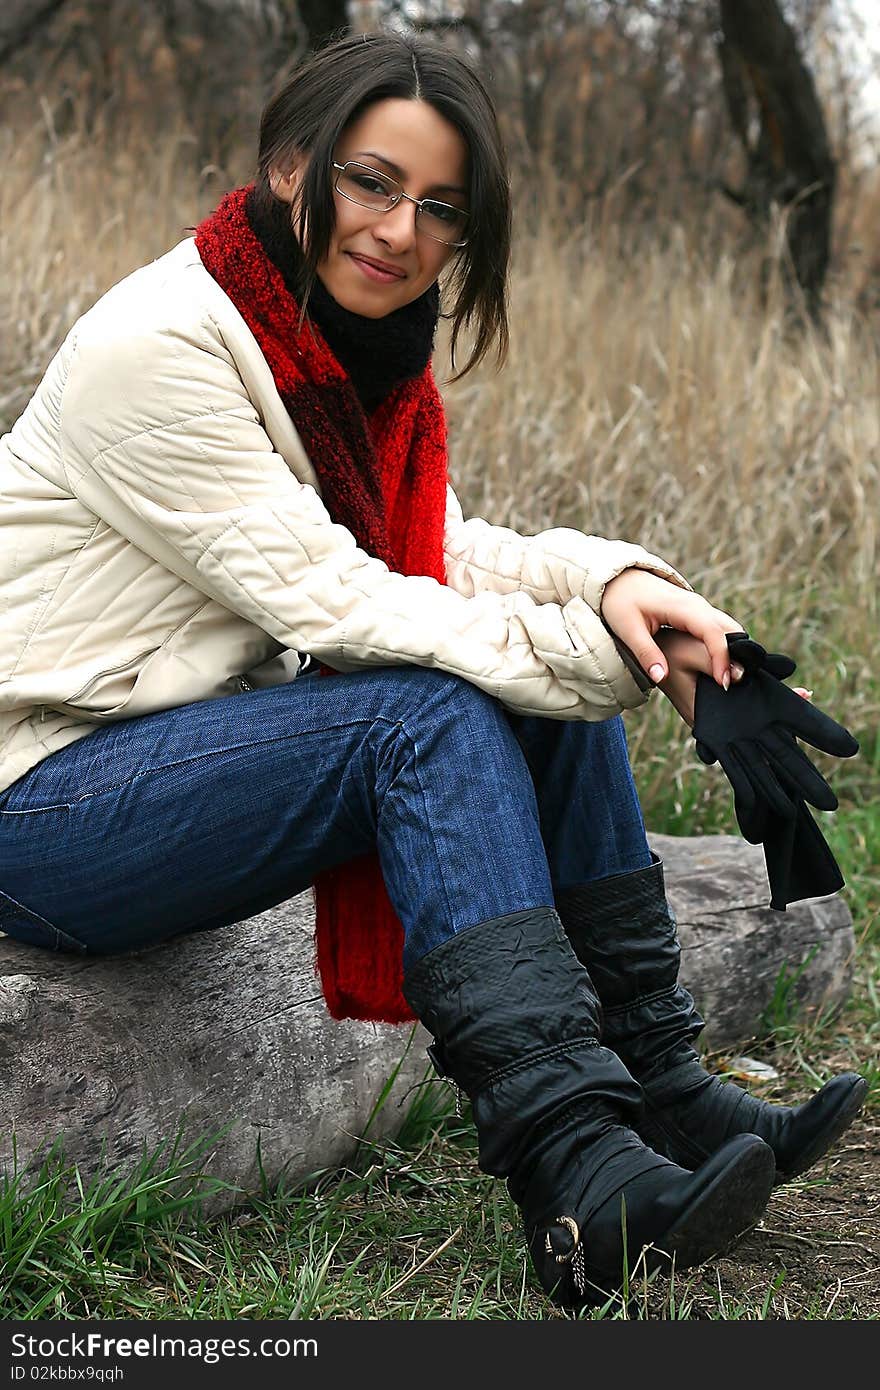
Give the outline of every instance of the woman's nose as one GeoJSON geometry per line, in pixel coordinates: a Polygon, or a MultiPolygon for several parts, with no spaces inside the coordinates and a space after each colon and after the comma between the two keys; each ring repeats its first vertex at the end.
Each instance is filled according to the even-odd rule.
{"type": "Polygon", "coordinates": [[[416,240],[416,218],[419,207],[414,203],[402,197],[395,206],[380,216],[374,226],[374,236],[398,250],[406,248],[416,240]]]}

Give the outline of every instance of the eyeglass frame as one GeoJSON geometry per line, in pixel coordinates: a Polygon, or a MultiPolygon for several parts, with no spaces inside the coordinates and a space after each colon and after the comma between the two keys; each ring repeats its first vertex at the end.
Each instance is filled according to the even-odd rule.
{"type": "MultiPolygon", "coordinates": [[[[426,202],[450,208],[466,219],[470,219],[469,212],[436,198],[418,199],[406,193],[396,179],[380,170],[356,160],[348,160],[344,165],[332,160],[331,167],[342,174],[350,165],[377,175],[381,178],[398,186],[399,192],[389,207],[384,209],[371,208],[366,204],[360,202],[338,188],[338,180],[334,181],[333,188],[339,195],[357,206],[362,207],[381,216],[397,207],[402,199],[413,202],[417,208],[416,218],[426,202]]],[[[461,241],[446,241],[424,230],[416,220],[416,227],[426,236],[442,245],[455,249],[460,249],[467,245],[468,237],[461,241]]]]}

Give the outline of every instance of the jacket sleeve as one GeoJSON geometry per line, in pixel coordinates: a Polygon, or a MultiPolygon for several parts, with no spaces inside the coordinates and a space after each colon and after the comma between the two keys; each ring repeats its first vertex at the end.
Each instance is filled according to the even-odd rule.
{"type": "MultiPolygon", "coordinates": [[[[447,583],[463,594],[527,592],[539,602],[555,602],[563,605],[581,596],[598,616],[605,587],[622,570],[633,566],[646,569],[669,581],[690,590],[692,586],[670,564],[633,543],[602,538],[569,528],[555,528],[529,536],[475,517],[465,521],[459,501],[451,485],[447,487],[444,550],[447,583]]],[[[604,624],[624,664],[643,693],[655,688],[628,646],[604,624]]]]}
{"type": "Polygon", "coordinates": [[[71,489],[98,517],[187,583],[264,630],[284,646],[309,653],[341,672],[367,665],[413,664],[459,674],[517,711],[565,719],[602,720],[645,700],[591,604],[574,591],[565,602],[526,588],[465,594],[430,578],[397,574],[359,548],[349,530],[333,522],[315,489],[299,482],[273,446],[216,326],[209,318],[188,328],[89,333],[74,346],[62,397],[59,424],[61,453],[71,489]]]}
{"type": "Polygon", "coordinates": [[[465,521],[457,495],[450,484],[447,489],[444,547],[447,582],[459,592],[468,595],[488,591],[503,593],[525,591],[541,602],[565,603],[574,596],[581,597],[598,614],[605,586],[626,567],[645,568],[679,586],[691,590],[689,583],[667,562],[634,543],[591,535],[569,528],[553,528],[531,536],[475,518],[465,521]]]}

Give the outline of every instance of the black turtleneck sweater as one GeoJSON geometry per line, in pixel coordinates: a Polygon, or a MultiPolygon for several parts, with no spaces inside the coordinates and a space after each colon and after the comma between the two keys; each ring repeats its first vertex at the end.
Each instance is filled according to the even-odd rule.
{"type": "MultiPolygon", "coordinates": [[[[314,320],[335,357],[349,376],[366,413],[372,413],[396,385],[419,375],[431,359],[439,310],[439,289],[436,283],[414,301],[378,319],[361,316],[342,307],[316,277],[308,302],[306,314],[314,320]]],[[[245,207],[253,231],[280,272],[289,291],[299,301],[305,274],[305,260],[291,227],[288,205],[278,200],[266,205],[251,191],[245,207]]]]}

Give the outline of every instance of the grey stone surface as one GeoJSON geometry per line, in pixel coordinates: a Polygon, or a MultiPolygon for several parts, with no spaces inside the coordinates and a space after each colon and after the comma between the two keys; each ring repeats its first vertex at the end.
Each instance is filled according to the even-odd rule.
{"type": "Polygon", "coordinates": [[[700,1045],[718,1049],[737,1048],[757,1034],[782,972],[792,983],[788,994],[800,1017],[809,1018],[844,1001],[852,988],[855,942],[851,913],[843,895],[836,895],[793,904],[784,912],[772,911],[762,848],[734,836],[681,837],[650,835],[651,845],[664,861],[667,896],[677,919],[682,948],[681,978],[693,994],[708,1023],[700,1045]]]}
{"type": "Polygon", "coordinates": [[[41,1151],[44,1141],[62,1134],[65,1152],[87,1174],[100,1166],[105,1145],[107,1163],[127,1165],[183,1123],[187,1136],[231,1126],[214,1148],[209,1171],[249,1191],[260,1190],[257,1137],[267,1181],[294,1181],[350,1157],[388,1078],[399,1067],[398,1078],[368,1132],[375,1139],[396,1131],[405,1113],[404,1092],[428,1073],[424,1034],[418,1047],[410,1045],[415,1025],[382,1025],[330,1019],[314,971],[312,894],[304,894],[232,928],[188,935],[148,950],[101,959],[43,951],[0,936],[0,1164],[10,1172],[14,1128],[20,1168],[41,1151]]]}

